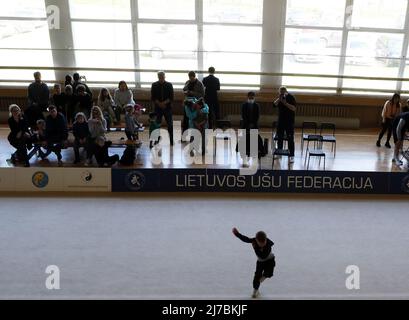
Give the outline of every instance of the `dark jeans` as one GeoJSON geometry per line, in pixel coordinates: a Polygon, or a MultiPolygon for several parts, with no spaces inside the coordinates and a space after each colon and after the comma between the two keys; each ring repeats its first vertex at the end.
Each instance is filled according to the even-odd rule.
{"type": "Polygon", "coordinates": [[[10,139],[9,137],[9,143],[16,149],[16,153],[15,153],[19,161],[26,162],[28,162],[27,147],[28,142],[29,144],[29,140],[25,138],[15,139],[10,139]]]}
{"type": "Polygon", "coordinates": [[[161,124],[162,120],[162,117],[164,117],[166,122],[169,134],[170,142],[172,146],[173,144],[173,119],[172,112],[171,108],[167,107],[164,109],[158,108],[160,107],[155,107],[155,112],[157,115],[157,123],[161,124]]]}
{"type": "Polygon", "coordinates": [[[270,278],[273,276],[275,265],[275,258],[262,262],[261,261],[257,261],[255,274],[254,273],[253,285],[254,290],[258,290],[260,286],[260,279],[261,277],[270,278]]]}
{"type": "Polygon", "coordinates": [[[46,149],[50,152],[54,152],[56,155],[58,160],[60,161],[62,158],[61,151],[63,147],[63,142],[61,141],[57,141],[49,140],[48,142],[47,140],[47,145],[46,149]]]}
{"type": "Polygon", "coordinates": [[[79,139],[77,138],[75,138],[74,143],[74,147],[75,161],[79,161],[80,159],[79,151],[80,147],[85,147],[83,148],[87,149],[87,144],[85,143],[86,144],[81,144],[79,139]]]}
{"type": "Polygon", "coordinates": [[[116,121],[119,122],[121,121],[121,115],[123,112],[124,108],[120,106],[115,106],[114,108],[114,112],[116,117],[116,121]]]}
{"type": "Polygon", "coordinates": [[[389,143],[392,133],[392,127],[393,129],[392,123],[393,125],[393,119],[386,118],[385,120],[386,121],[382,123],[382,127],[381,132],[380,132],[378,137],[378,141],[382,141],[381,140],[386,132],[387,130],[387,141],[385,142],[389,143]]]}
{"type": "Polygon", "coordinates": [[[206,101],[209,107],[209,129],[211,129],[215,128],[216,120],[219,120],[220,118],[220,111],[219,102],[217,101],[206,101]]]}
{"type": "Polygon", "coordinates": [[[295,153],[294,131],[294,120],[290,119],[279,119],[277,129],[277,135],[278,139],[277,148],[279,149],[283,149],[283,141],[284,133],[288,134],[287,135],[288,141],[288,146],[291,158],[292,157],[293,157],[295,153]]]}

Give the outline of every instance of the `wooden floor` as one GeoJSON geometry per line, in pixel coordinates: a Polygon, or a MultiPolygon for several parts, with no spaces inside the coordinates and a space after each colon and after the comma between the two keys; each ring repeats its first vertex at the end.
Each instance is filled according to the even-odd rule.
{"type": "MultiPolygon", "coordinates": [[[[331,144],[325,144],[324,149],[326,153],[326,171],[360,171],[383,172],[407,172],[406,160],[401,168],[391,162],[393,151],[393,142],[391,150],[384,147],[378,148],[375,145],[378,129],[372,130],[337,130],[336,136],[337,140],[337,148],[336,157],[331,151],[331,144]]],[[[156,165],[152,163],[148,140],[148,133],[144,132],[139,136],[144,143],[138,152],[134,167],[141,168],[239,168],[241,164],[241,158],[235,156],[229,161],[227,154],[222,152],[223,146],[219,146],[216,153],[214,164],[187,164],[186,158],[177,150],[183,150],[186,145],[178,143],[170,150],[165,148],[162,152],[162,159],[168,159],[168,163],[156,165]]],[[[305,162],[305,152],[301,156],[300,132],[296,131],[296,148],[295,163],[289,166],[285,156],[280,160],[275,160],[274,169],[279,170],[304,170],[308,168],[305,162]]],[[[14,166],[7,161],[14,150],[7,142],[8,128],[2,127],[0,131],[0,167],[9,167],[14,166]]],[[[42,161],[34,156],[30,162],[32,166],[47,167],[56,167],[58,163],[54,154],[48,156],[48,160],[42,161]]],[[[72,148],[63,151],[63,167],[74,167],[73,163],[74,157],[72,148]]],[[[272,156],[268,155],[261,160],[261,169],[272,169],[272,156]]],[[[309,170],[323,170],[323,161],[320,165],[317,159],[311,158],[309,170]]],[[[122,132],[111,132],[107,134],[109,140],[118,140],[126,135],[122,132]]],[[[271,138],[271,131],[262,128],[261,133],[262,138],[271,138]]],[[[109,153],[122,155],[123,149],[112,148],[109,153]]],[[[223,147],[227,151],[227,144],[223,147]]],[[[78,167],[83,165],[74,165],[78,167]]]]}

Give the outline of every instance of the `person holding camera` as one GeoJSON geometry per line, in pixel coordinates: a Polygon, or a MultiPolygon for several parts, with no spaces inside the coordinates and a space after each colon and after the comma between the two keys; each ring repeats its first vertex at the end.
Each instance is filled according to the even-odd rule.
{"type": "Polygon", "coordinates": [[[283,143],[284,133],[287,133],[289,153],[290,152],[289,162],[292,163],[294,162],[295,147],[294,136],[295,112],[296,112],[296,101],[293,95],[288,92],[286,87],[283,86],[279,88],[279,95],[274,102],[274,104],[278,109],[278,119],[277,130],[278,142],[277,149],[283,149],[283,143]]]}

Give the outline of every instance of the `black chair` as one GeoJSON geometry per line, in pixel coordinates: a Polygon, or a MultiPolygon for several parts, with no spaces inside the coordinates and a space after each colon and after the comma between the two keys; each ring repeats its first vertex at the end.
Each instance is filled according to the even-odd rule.
{"type": "Polygon", "coordinates": [[[289,158],[290,157],[290,153],[288,149],[275,149],[273,150],[272,161],[272,169],[274,169],[274,164],[276,155],[277,156],[285,156],[289,158]]]}
{"type": "Polygon", "coordinates": [[[336,127],[334,123],[321,123],[320,130],[320,135],[323,136],[323,142],[324,144],[326,142],[331,143],[331,152],[333,152],[335,158],[336,152],[336,140],[335,133],[336,127]],[[325,134],[328,133],[330,134],[325,134]]]}
{"type": "Polygon", "coordinates": [[[322,148],[323,146],[323,136],[319,135],[318,136],[316,142],[315,140],[316,146],[315,148],[310,150],[308,144],[307,145],[305,159],[306,162],[307,158],[308,155],[307,170],[309,169],[310,158],[313,157],[318,157],[319,159],[319,166],[321,162],[321,158],[324,158],[324,169],[325,171],[326,159],[326,154],[323,150],[322,148]]]}
{"type": "Polygon", "coordinates": [[[311,141],[315,143],[317,142],[319,138],[318,139],[319,135],[317,133],[317,123],[315,122],[304,122],[302,123],[301,142],[301,149],[302,153],[303,155],[304,143],[306,140],[308,144],[311,141]]]}

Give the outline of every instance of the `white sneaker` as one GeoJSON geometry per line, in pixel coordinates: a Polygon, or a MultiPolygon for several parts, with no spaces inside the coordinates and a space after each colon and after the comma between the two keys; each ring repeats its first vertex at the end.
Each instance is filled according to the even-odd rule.
{"type": "Polygon", "coordinates": [[[250,297],[254,298],[257,298],[260,294],[258,290],[254,290],[252,296],[250,297]]]}
{"type": "Polygon", "coordinates": [[[289,163],[294,163],[294,157],[289,157],[289,163]]]}
{"type": "Polygon", "coordinates": [[[403,164],[403,162],[401,160],[393,158],[392,161],[394,163],[398,166],[404,165],[403,164]]]}
{"type": "Polygon", "coordinates": [[[249,167],[249,161],[247,156],[246,155],[243,159],[243,163],[242,166],[245,167],[249,167]]]}

